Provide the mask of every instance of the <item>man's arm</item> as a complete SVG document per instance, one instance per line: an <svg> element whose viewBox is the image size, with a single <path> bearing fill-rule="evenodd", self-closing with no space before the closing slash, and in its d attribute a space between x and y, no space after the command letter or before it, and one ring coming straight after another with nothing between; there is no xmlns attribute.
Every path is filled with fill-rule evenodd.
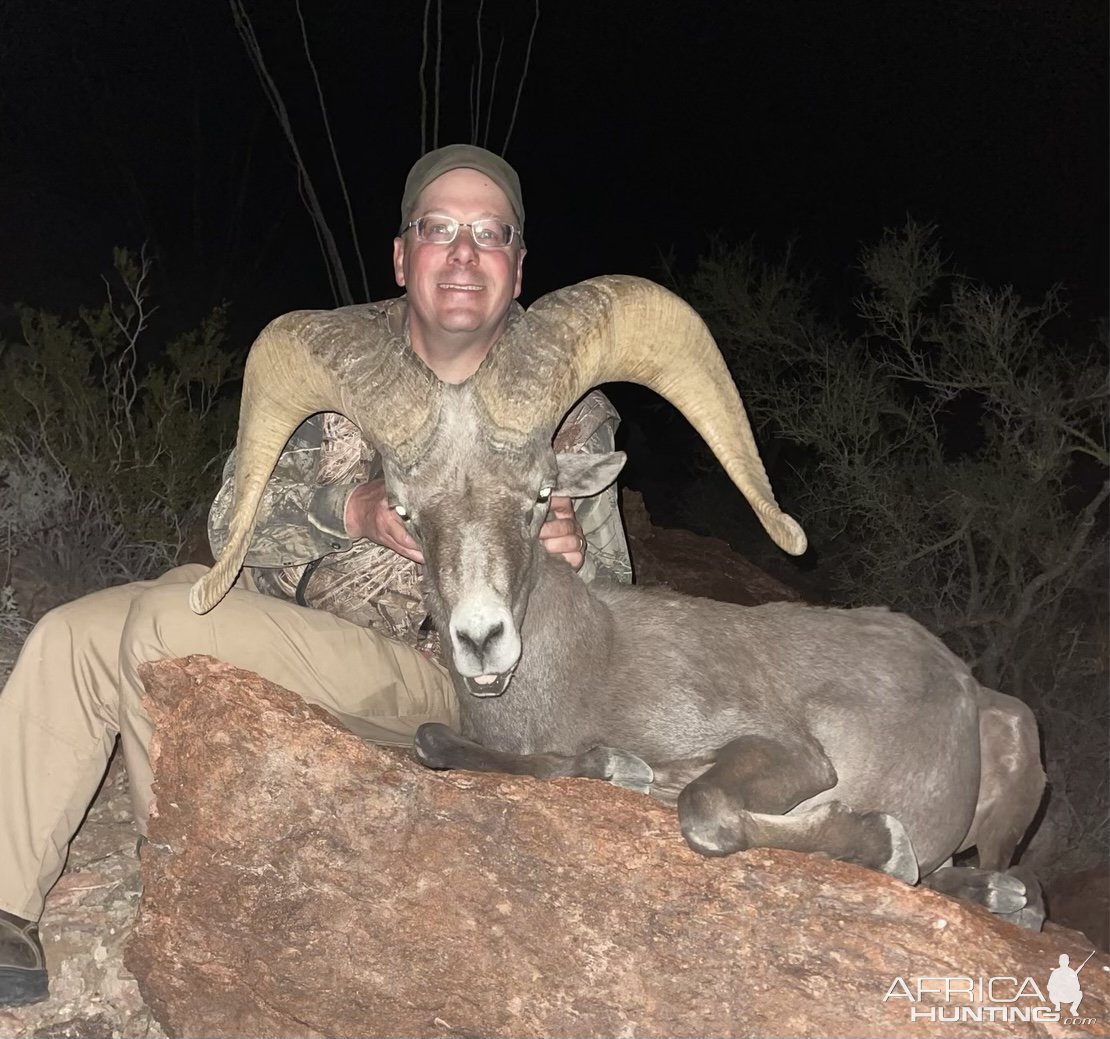
<svg viewBox="0 0 1110 1039"><path fill-rule="evenodd" d="M367 484L370 466L359 437L334 438L330 427L338 416L314 415L298 427L283 452L266 487L245 564L252 567L277 568L306 563L350 547L354 539L345 526L348 502L357 489ZM234 450L224 465L224 480L209 512L208 533L214 556L219 557L229 540L228 524L233 499L235 455Z"/></svg>

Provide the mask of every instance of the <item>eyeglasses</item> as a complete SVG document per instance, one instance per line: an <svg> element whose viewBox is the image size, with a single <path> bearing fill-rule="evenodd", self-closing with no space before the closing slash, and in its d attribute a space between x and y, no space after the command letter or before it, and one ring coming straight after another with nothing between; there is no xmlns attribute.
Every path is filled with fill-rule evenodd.
<svg viewBox="0 0 1110 1039"><path fill-rule="evenodd" d="M518 230L513 226L496 219L481 219L466 224L448 216L430 215L410 222L404 229L415 228L418 240L434 244L448 245L456 239L460 227L467 227L476 246L483 249L499 249L508 247L519 234Z"/></svg>

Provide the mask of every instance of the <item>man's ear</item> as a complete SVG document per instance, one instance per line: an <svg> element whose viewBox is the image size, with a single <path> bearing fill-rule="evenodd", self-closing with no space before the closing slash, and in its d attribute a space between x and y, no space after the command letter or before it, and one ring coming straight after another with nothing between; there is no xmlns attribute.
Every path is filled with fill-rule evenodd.
<svg viewBox="0 0 1110 1039"><path fill-rule="evenodd" d="M517 256L513 297L515 299L519 298L522 287L522 277L523 263L527 250L521 247Z"/></svg>
<svg viewBox="0 0 1110 1039"><path fill-rule="evenodd" d="M626 462L627 456L623 451L607 453L559 453L556 457L558 469L557 488L553 491L554 495L574 498L589 497L599 493L613 482Z"/></svg>
<svg viewBox="0 0 1110 1039"><path fill-rule="evenodd" d="M394 239L393 248L393 261L396 284L400 287L405 287L404 263L405 247L404 239L399 236Z"/></svg>

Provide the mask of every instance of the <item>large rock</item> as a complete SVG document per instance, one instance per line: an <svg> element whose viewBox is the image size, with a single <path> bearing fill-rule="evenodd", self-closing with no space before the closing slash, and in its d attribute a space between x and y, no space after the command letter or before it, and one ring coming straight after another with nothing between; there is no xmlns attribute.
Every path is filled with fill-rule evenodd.
<svg viewBox="0 0 1110 1039"><path fill-rule="evenodd" d="M701 859L678 835L674 813L645 797L594 782L428 772L402 751L368 747L297 697L252 675L206 657L144 665L149 708L156 727L153 745L157 805L142 863L144 894L127 961L157 1017L170 1035L495 1036L1005 1035L1104 1034L1110 1013L1109 959L1097 954L1083 971L1085 1026L996 1021L951 1026L910 1014L961 1011L934 994L912 1004L920 977L1031 978L1042 991L1062 951L1078 964L1088 947L1076 933L1023 933L975 909L852 866L785 852L757 851L722 859ZM1027 989L1016 1006L1046 1009ZM1001 981L995 995L1012 999L1015 984Z"/></svg>

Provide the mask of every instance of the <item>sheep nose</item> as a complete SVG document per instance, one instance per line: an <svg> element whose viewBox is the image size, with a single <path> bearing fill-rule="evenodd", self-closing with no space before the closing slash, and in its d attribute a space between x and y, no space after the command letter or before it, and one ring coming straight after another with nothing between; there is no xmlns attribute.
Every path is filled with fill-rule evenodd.
<svg viewBox="0 0 1110 1039"><path fill-rule="evenodd" d="M484 660L489 651L504 632L504 624L501 620L493 624L483 633L474 633L458 630L456 636L459 642L476 656L480 661Z"/></svg>
<svg viewBox="0 0 1110 1039"><path fill-rule="evenodd" d="M455 663L462 675L471 676L504 673L513 667L519 658L521 647L519 634L510 612L504 604L488 602L470 602L455 609L448 625Z"/></svg>

